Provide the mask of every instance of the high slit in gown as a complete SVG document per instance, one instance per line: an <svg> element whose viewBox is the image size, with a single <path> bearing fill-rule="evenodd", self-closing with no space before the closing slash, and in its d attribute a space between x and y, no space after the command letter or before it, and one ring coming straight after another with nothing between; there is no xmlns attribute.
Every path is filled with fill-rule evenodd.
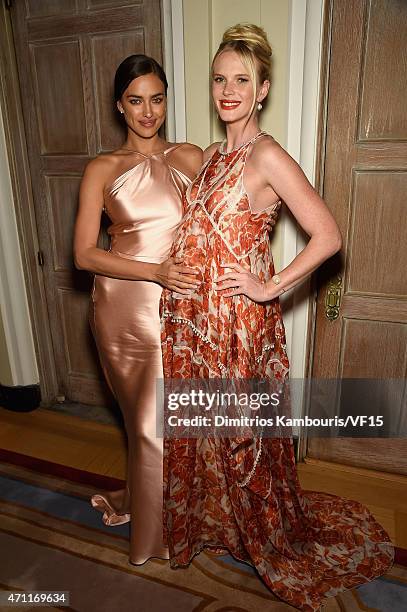
<svg viewBox="0 0 407 612"><path fill-rule="evenodd" d="M328 494L301 489L297 474L292 437L265 437L254 435L251 441L219 437L171 438L168 433L164 438L164 499L163 518L165 543L169 546L171 567L187 566L193 557L205 547L226 547L234 557L254 566L267 586L281 599L301 610L312 612L319 608L324 599L383 575L393 564L394 548L388 535L363 504ZM248 153L258 138L270 137L260 132L256 138L227 153L222 146L215 151L186 192L185 214L175 236L170 255L183 257L185 264L200 271L203 282L189 297L164 290L161 303L162 339L165 378L190 379L269 379L284 382L289 372L284 328L279 298L258 304L243 295L224 297L228 290L216 290L215 279L226 271L220 265L236 261L266 282L275 274L266 225L269 213L280 206L280 201L260 213L252 212L243 181L243 173Z"/></svg>
<svg viewBox="0 0 407 612"><path fill-rule="evenodd" d="M155 392L156 378L163 378L160 336L159 305L162 287L154 282L125 280L95 275L90 306L90 323L106 379L122 411L128 440L128 461L126 489L110 492L102 491L91 498L92 505L103 514L103 522L109 526L130 521L130 563L141 564L151 557L168 558L168 550L163 541L162 533L163 439L156 437L156 403ZM174 233L182 217L182 196L191 179L170 164L170 153L179 145L175 145L160 153L137 157L137 164L118 176L104 192L105 210L112 222L108 230L111 240L109 251L120 257L158 264L167 259Z"/></svg>

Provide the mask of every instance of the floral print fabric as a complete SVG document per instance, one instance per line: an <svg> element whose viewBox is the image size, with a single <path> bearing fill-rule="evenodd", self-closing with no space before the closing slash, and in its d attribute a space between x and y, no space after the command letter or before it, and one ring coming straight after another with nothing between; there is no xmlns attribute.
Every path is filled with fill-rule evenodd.
<svg viewBox="0 0 407 612"><path fill-rule="evenodd" d="M381 575L392 565L395 550L387 533L362 504L335 496L301 489L297 475L292 437L271 438L253 437L247 444L247 439L209 437L176 439L164 437L163 529L172 567L187 566L195 554L207 546L227 548L233 556L254 566L265 583L278 597L301 610L314 611L319 609L324 599ZM262 133L228 154L217 148L185 195L185 214L176 234L170 255L184 258L184 264L199 270L201 285L193 294L186 296L164 289L161 302L162 344L165 378L251 378L284 381L289 373L285 334L279 298L260 305L243 295L224 298L226 290L216 291L215 279L226 271L220 264L236 261L263 280L269 280L275 273L266 224L271 211L280 209L281 200L260 213L253 213L243 182L243 173L248 152L258 139L268 136Z"/></svg>

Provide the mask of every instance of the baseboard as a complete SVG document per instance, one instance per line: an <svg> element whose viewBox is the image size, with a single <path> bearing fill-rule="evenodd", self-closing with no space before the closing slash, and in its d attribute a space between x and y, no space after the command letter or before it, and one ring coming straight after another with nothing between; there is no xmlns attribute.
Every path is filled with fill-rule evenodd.
<svg viewBox="0 0 407 612"><path fill-rule="evenodd" d="M0 384L0 405L6 409L18 412L30 412L39 407L41 400L41 393L39 384L28 385L24 386L7 386Z"/></svg>
<svg viewBox="0 0 407 612"><path fill-rule="evenodd" d="M75 468L55 463L45 460L4 449L0 449L0 462L8 463L29 469L33 471L54 476L75 482L106 490L115 490L125 487L125 481L116 478L93 473L88 471Z"/></svg>

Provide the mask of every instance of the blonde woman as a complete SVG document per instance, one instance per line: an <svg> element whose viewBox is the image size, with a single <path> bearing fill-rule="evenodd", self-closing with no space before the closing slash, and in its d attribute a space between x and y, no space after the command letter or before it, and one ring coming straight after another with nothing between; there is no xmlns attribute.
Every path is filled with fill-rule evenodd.
<svg viewBox="0 0 407 612"><path fill-rule="evenodd" d="M169 378L266 379L285 382L289 368L279 295L295 286L341 248L341 233L327 206L308 181L299 166L273 138L259 129L259 115L270 86L270 46L264 31L255 25L238 25L227 30L212 63L212 95L215 108L226 129L226 141L211 145L204 155L205 164L185 194L186 213L176 233L170 255L182 258L186 266L199 271L202 284L189 297L164 289L161 301L162 340L165 376ZM175 439L169 436L164 440L164 534L173 567L186 566L203 547L229 551L234 557L254 565L267 586L280 598L301 610L318 610L324 598L368 581L384 573L392 565L394 550L388 535L361 503L326 494L302 490L297 477L292 438L254 438L249 445L236 438L203 437ZM311 240L284 270L275 271L266 228L267 216L280 207L282 199Z"/></svg>

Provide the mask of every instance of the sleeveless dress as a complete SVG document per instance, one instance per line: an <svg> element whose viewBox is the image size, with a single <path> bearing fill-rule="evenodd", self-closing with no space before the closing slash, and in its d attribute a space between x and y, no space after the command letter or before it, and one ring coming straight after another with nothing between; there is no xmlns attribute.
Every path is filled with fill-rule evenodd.
<svg viewBox="0 0 407 612"><path fill-rule="evenodd" d="M95 275L90 308L90 322L105 376L123 414L128 441L127 489L111 492L101 492L92 497L91 502L96 509L104 513L103 520L107 526L131 521L130 548L130 562L140 564L154 556L168 559L168 551L162 540L162 472L163 438L156 438L156 378L163 378L160 336L159 303L163 287L153 282L127 280ZM109 251L123 258L155 263L160 263L167 258L175 231L182 217L182 196L190 181L188 177L169 163L168 154L180 145L175 145L162 152L149 156L116 178L105 191L105 209L112 223L108 229L111 240Z"/></svg>
<svg viewBox="0 0 407 612"><path fill-rule="evenodd" d="M329 494L301 489L297 474L292 437L263 438L260 434L245 445L237 438L204 437L175 439L169 436L164 437L164 500L163 515L164 539L169 548L171 567L185 566L205 547L227 548L234 557L255 567L268 588L281 599L301 610L318 611L323 599L381 576L393 564L394 548L388 535L363 504ZM285 380L289 373L284 326L278 297L266 303L255 303L243 295L223 297L228 290L216 291L214 280L225 272L220 263L237 262L264 280L270 279L275 273L266 224L269 212L280 207L281 200L260 213L251 211L248 196L243 183L243 173L248 152L257 140L268 136L261 132L255 138L230 152L224 152L222 144L212 155L186 193L186 212L175 236L170 256L183 256L186 265L199 269L203 280L200 288L187 297L164 290L160 304L164 374L168 378L219 378L236 379L249 378Z"/></svg>

